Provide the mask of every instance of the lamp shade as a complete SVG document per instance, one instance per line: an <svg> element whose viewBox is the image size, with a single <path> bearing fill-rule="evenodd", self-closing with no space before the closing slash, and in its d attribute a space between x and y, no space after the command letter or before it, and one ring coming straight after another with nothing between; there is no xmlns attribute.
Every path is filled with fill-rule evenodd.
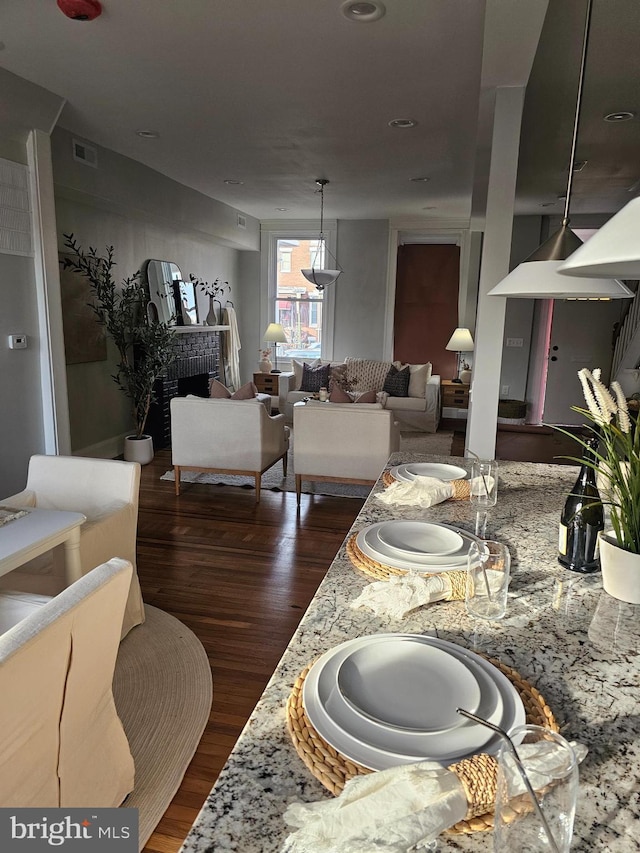
<svg viewBox="0 0 640 853"><path fill-rule="evenodd" d="M565 262L555 260L524 261L489 291L488 295L516 298L540 298L544 299L567 298L571 299L582 298L618 298L633 297L633 293L621 282L615 279L601 278L584 279L567 277L559 274L559 266Z"/></svg>
<svg viewBox="0 0 640 853"><path fill-rule="evenodd" d="M614 276L626 279L640 279L640 196L629 202L560 266L559 271L563 276L575 276L593 278L604 276Z"/></svg>
<svg viewBox="0 0 640 853"><path fill-rule="evenodd" d="M315 285L318 289L322 289L326 286L335 283L335 282L343 270L329 269L324 269L306 268L301 270L302 273L309 282Z"/></svg>
<svg viewBox="0 0 640 853"><path fill-rule="evenodd" d="M288 341L282 325L278 323L270 323L263 336L263 340L266 342L275 343L287 343Z"/></svg>
<svg viewBox="0 0 640 853"><path fill-rule="evenodd" d="M445 348L447 350L461 352L470 352L474 350L474 343L469 329L458 327L455 330Z"/></svg>

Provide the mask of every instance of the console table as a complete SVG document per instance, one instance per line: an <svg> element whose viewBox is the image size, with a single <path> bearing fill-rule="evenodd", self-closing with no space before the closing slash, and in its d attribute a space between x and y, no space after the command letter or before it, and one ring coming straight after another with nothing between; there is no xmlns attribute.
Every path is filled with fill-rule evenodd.
<svg viewBox="0 0 640 853"><path fill-rule="evenodd" d="M563 502L575 479L576 467L503 461L500 467L499 501L486 518L486 536L506 542L513 557L513 572L506 618L498 623L477 623L467 616L463 602L439 602L415 612L403 620L384 620L364 610L351 611L349 604L372 579L352 567L343 545L334 560L246 726L182 848L183 853L240 853L277 853L288 832L281 815L292 800L311 801L330 796L297 756L285 726L285 704L296 679L307 664L338 643L358 636L383 632L431 633L496 658L516 670L543 694L567 737L584 743L590 751L580 769L580 789L572 849L576 853L630 853L640 848L640 799L638 795L638 767L640 763L640 645L638 630L640 606L624 605L602 592L599 575L578 576L561 568L556 560L558 521ZM467 501L449 501L425 511L412 508L389 510L373 496L384 487L379 480L350 531L392 517L443 521L475 532L477 519ZM491 851L491 833L440 836L438 851ZM469 460L401 453L391 456L392 464L410 461L453 462L465 466Z"/></svg>

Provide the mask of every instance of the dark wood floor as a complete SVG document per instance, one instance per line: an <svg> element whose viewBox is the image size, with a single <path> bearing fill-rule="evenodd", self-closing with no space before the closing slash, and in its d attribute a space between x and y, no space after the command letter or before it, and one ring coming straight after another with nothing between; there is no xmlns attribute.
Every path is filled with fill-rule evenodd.
<svg viewBox="0 0 640 853"><path fill-rule="evenodd" d="M150 853L171 853L178 850L243 727L362 504L363 500L303 496L300 514L296 510L295 494L263 491L261 502L256 508L253 489L183 484L181 497L174 497L174 484L159 478L170 466L170 451L158 451L154 460L142 470L138 535L138 571L145 601L176 616L198 635L210 659L214 684L214 698L210 719L200 744L176 796L145 848Z"/></svg>

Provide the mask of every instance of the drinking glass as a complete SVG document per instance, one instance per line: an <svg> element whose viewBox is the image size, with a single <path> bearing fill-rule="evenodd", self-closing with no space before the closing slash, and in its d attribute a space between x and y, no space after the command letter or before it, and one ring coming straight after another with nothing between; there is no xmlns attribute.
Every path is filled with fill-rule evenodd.
<svg viewBox="0 0 640 853"><path fill-rule="evenodd" d="M473 459L471 471L471 492L470 499L471 505L477 510L497 505L498 484L498 465L496 460Z"/></svg>
<svg viewBox="0 0 640 853"><path fill-rule="evenodd" d="M522 779L521 771L507 744L501 745L497 758L498 766L494 829L494 853L568 853L571 842L578 787L578 767L575 753L570 745L561 735L539 726L525 725L512 730L509 735L517 740L524 733L523 741L515 748L535 793L540 810L536 809ZM530 753L535 744L535 756Z"/></svg>
<svg viewBox="0 0 640 853"><path fill-rule="evenodd" d="M510 570L510 555L506 546L500 542L485 540L472 543L468 553L466 591L465 600L467 612L474 617L489 620L497 620L503 618L506 612L507 598Z"/></svg>

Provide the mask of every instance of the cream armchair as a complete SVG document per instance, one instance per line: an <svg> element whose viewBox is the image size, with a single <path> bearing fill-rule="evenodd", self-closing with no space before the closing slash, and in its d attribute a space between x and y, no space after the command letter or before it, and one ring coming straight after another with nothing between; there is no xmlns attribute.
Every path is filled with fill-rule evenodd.
<svg viewBox="0 0 640 853"><path fill-rule="evenodd" d="M193 397L171 399L172 462L174 467L176 496L180 494L180 475L182 470L200 471L253 476L255 480L256 504L260 499L261 475L282 459L283 471L286 477L289 434L283 415L269 416L263 404L256 399L244 400L217 399Z"/></svg>
<svg viewBox="0 0 640 853"><path fill-rule="evenodd" d="M113 559L85 575L40 607L36 607L0 638L0 807L93 807L117 807L134 787L134 763L126 736L114 705L112 683L120 637L120 627L132 577L132 565L126 560Z"/></svg>
<svg viewBox="0 0 640 853"><path fill-rule="evenodd" d="M316 481L344 481L373 485L385 466L391 453L399 450L400 432L391 412L376 404L352 404L308 403L293 406L294 434L293 466L295 473L297 501L299 505L303 480Z"/></svg>
<svg viewBox="0 0 640 853"><path fill-rule="evenodd" d="M83 574L114 556L128 560L134 567L133 575L122 627L122 637L133 627L144 622L144 607L136 570L136 544L140 471L140 464L115 460L75 457L35 455L30 459L25 490L15 495L2 499L2 504L13 507L32 507L82 512L88 520L80 526L80 556ZM55 595L65 587L63 554L58 547L49 558L36 560L0 578L0 588L50 595Z"/></svg>

